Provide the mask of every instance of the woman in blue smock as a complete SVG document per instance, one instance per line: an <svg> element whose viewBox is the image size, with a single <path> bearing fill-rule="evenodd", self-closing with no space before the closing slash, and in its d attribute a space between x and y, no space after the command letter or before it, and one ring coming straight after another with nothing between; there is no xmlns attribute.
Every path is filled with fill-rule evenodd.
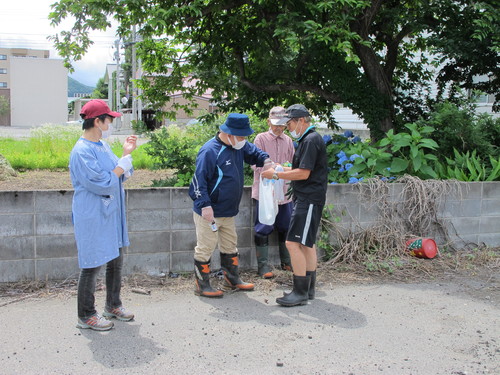
<svg viewBox="0 0 500 375"><path fill-rule="evenodd" d="M81 270L78 285L78 328L104 331L112 328L113 324L109 319L114 318L124 321L132 320L135 316L123 307L120 299L122 266L123 260L122 248L129 245L125 207L125 192L122 183L132 174L132 160L131 153L136 147L137 136L129 136L123 144L123 156L119 159L104 140L112 133L112 122L115 117L121 117L120 113L111 111L104 100L91 100L82 107L80 114L83 120L83 135L76 143L71 153L69 166L71 179L74 189L72 209L75 238L78 251L78 260ZM95 290L97 277L100 267L106 263L106 301L102 317L95 309Z"/></svg>

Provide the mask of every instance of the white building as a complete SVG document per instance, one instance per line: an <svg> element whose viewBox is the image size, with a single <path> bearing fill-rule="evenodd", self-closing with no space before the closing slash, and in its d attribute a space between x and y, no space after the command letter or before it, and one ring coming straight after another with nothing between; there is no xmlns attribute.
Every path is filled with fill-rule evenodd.
<svg viewBox="0 0 500 375"><path fill-rule="evenodd" d="M64 66L62 59L49 59L49 51L18 48L0 48L0 93L9 103L8 113L0 117L0 125L7 126L30 127L42 125L46 123L65 123L67 119L67 97L68 85L67 81L68 71Z"/></svg>

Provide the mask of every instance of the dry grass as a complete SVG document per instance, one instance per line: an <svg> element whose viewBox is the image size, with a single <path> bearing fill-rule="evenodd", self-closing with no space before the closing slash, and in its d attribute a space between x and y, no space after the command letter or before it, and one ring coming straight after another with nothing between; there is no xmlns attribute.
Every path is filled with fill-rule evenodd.
<svg viewBox="0 0 500 375"><path fill-rule="evenodd" d="M343 215L333 207L327 207L322 223L322 232L327 234L323 239L323 245L330 247L331 257L329 263L363 264L369 261L378 260L383 261L389 259L404 257L407 253L406 242L409 238L436 236L440 238L446 248L456 249L455 244L451 242L445 225L438 215L439 205L446 197L454 195L459 196L461 191L458 181L450 180L421 180L412 176L405 176L397 181L404 184L402 190L398 196L394 197L390 191L392 185L379 179L372 179L362 184L357 184L359 191L360 202L367 211L378 213L377 221L368 228L352 217L339 223L335 219Z"/></svg>

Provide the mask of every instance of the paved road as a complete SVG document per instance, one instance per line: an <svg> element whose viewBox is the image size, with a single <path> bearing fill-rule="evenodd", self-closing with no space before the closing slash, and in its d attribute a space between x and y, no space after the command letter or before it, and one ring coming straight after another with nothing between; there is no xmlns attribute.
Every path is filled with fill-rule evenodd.
<svg viewBox="0 0 500 375"><path fill-rule="evenodd" d="M317 299L306 306L287 308L277 306L274 302L281 290L234 293L215 300L196 297L190 292L174 293L166 288L154 290L150 296L124 292L124 303L136 313L136 320L130 323L117 322L113 331L103 333L75 328L76 297L60 295L5 304L0 297L0 374L308 374L341 374L364 375L370 374L421 375L500 374L500 315L498 285L474 280L464 282L455 280L402 284L347 285L321 286ZM98 292L96 304L103 307L103 292Z"/></svg>

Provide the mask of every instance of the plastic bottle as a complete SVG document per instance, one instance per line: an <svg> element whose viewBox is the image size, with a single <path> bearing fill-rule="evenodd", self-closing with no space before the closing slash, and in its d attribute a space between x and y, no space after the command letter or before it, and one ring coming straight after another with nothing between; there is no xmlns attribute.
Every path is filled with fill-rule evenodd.
<svg viewBox="0 0 500 375"><path fill-rule="evenodd" d="M211 230L214 232L216 232L218 229L217 225L214 219L211 224Z"/></svg>

